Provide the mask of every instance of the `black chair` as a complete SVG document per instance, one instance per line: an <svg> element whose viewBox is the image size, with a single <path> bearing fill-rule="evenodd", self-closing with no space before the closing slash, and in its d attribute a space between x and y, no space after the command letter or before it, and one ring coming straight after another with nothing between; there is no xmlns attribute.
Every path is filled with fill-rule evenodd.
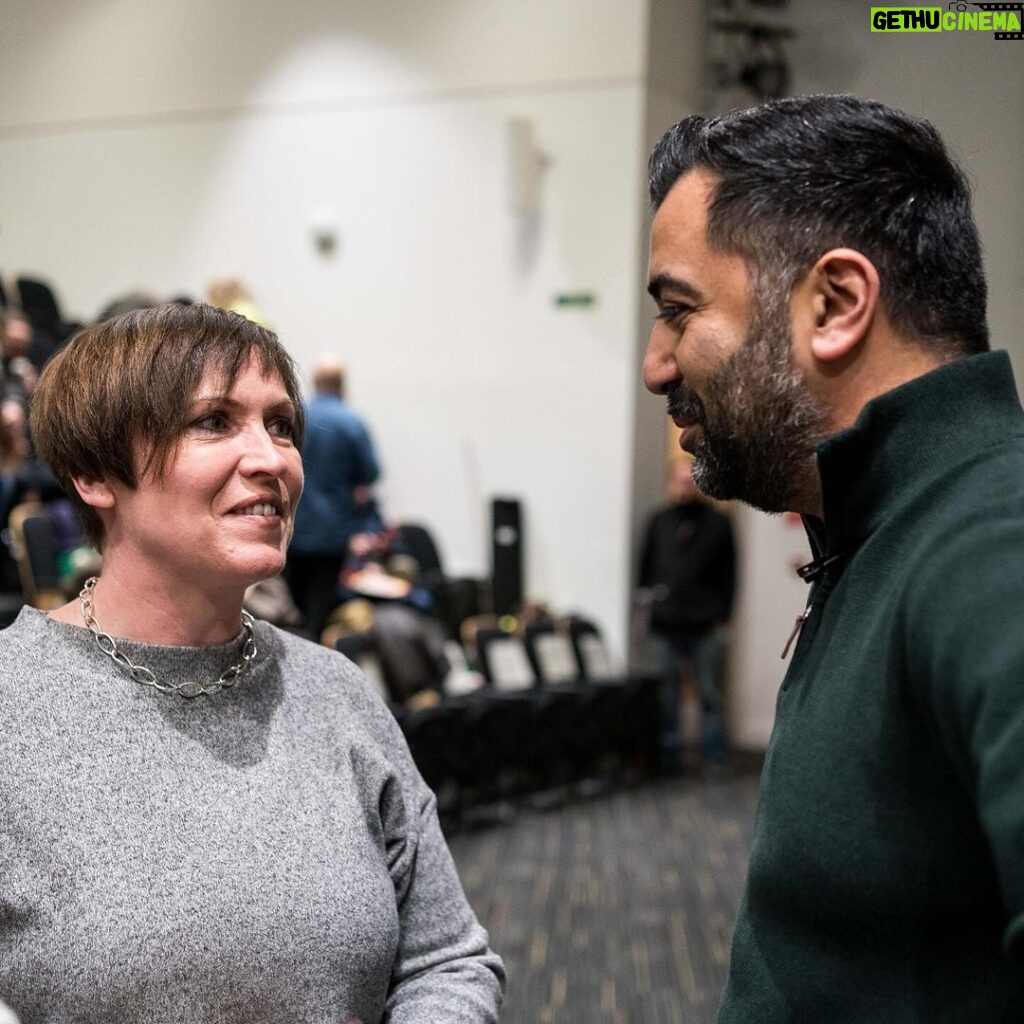
<svg viewBox="0 0 1024 1024"><path fill-rule="evenodd" d="M430 530L425 526L414 523L401 523L398 528L398 544L417 562L420 572L418 582L434 596L438 616L450 638L458 639L460 627L463 621L481 612L485 603L484 584L479 580L467 577L451 577L446 574L438 547Z"/></svg>
<svg viewBox="0 0 1024 1024"><path fill-rule="evenodd" d="M652 765L656 762L659 721L658 687L661 680L655 675L623 676L615 673L599 629L592 621L574 615L569 621L569 632L584 684L589 687L591 695L590 711L595 726L605 738L609 749L622 760L635 762L643 766Z"/></svg>
<svg viewBox="0 0 1024 1024"><path fill-rule="evenodd" d="M529 661L537 678L544 684L566 684L576 682L582 676L571 639L564 633L557 630L553 622L541 622L527 625L524 631L524 640Z"/></svg>
<svg viewBox="0 0 1024 1024"><path fill-rule="evenodd" d="M26 277L18 277L16 283L21 308L33 328L51 332L57 332L63 327L63 321L55 294L50 286L44 281Z"/></svg>
<svg viewBox="0 0 1024 1024"><path fill-rule="evenodd" d="M524 641L493 628L477 631L476 640L482 666L493 687L502 694L528 702L530 711L530 728L516 752L519 765L527 775L529 789L549 789L574 781L590 761L595 739L589 727L587 708L589 693L577 683L578 672L572 659L571 646L548 622L527 626Z"/></svg>
<svg viewBox="0 0 1024 1024"><path fill-rule="evenodd" d="M426 527L413 523L404 523L399 525L399 538L402 545L418 564L422 577L429 577L433 574L439 574L443 576L442 565L439 551L431 533Z"/></svg>
<svg viewBox="0 0 1024 1024"><path fill-rule="evenodd" d="M26 277L17 277L15 284L21 308L33 329L33 337L27 356L34 366L41 368L48 360L82 324L64 321L55 295L50 285L43 281Z"/></svg>
<svg viewBox="0 0 1024 1024"><path fill-rule="evenodd" d="M573 615L568 622L570 638L580 672L580 678L591 682L616 678L607 649L599 629L592 621Z"/></svg>
<svg viewBox="0 0 1024 1024"><path fill-rule="evenodd" d="M17 618L22 608L26 603L21 594L7 593L0 593L0 629L3 629L12 624Z"/></svg>
<svg viewBox="0 0 1024 1024"><path fill-rule="evenodd" d="M3 542L0 546L0 630L13 623L26 603L21 586L20 575L12 549L12 535L9 528L4 528L0 533L0 538ZM0 521L7 519L8 499L15 491L15 486L12 481L8 494L0 493ZM4 491L5 480L0 477L0 492Z"/></svg>
<svg viewBox="0 0 1024 1024"><path fill-rule="evenodd" d="M456 704L442 704L405 712L398 720L407 741L414 761L427 784L436 792L447 782L463 783L468 773L465 732L466 724L464 708Z"/></svg>
<svg viewBox="0 0 1024 1024"><path fill-rule="evenodd" d="M534 730L533 703L528 693L501 693L488 688L465 699L463 714L463 757L458 766L458 778L464 796L474 802L488 802L514 795L522 790L530 761L526 753Z"/></svg>
<svg viewBox="0 0 1024 1024"><path fill-rule="evenodd" d="M478 657L485 677L495 690L506 693L528 691L537 688L538 678L530 662L525 644L521 639L497 628L481 628L476 633L475 640Z"/></svg>
<svg viewBox="0 0 1024 1024"><path fill-rule="evenodd" d="M56 522L43 504L28 502L16 506L10 511L9 522L11 550L17 566L23 594L26 602L37 608L48 610L63 604L66 599L61 584L58 557L61 548Z"/></svg>
<svg viewBox="0 0 1024 1024"><path fill-rule="evenodd" d="M627 688L620 679L587 679L583 664L576 655L576 647L570 634L555 627L553 623L539 623L526 627L525 634L528 651L539 677L548 685L555 684L561 689L571 689L575 706L572 727L561 737L577 774L589 778L603 774L607 762L622 750L621 738L625 728L624 717L631 710L626 699ZM596 627L587 622L588 633L599 638Z"/></svg>

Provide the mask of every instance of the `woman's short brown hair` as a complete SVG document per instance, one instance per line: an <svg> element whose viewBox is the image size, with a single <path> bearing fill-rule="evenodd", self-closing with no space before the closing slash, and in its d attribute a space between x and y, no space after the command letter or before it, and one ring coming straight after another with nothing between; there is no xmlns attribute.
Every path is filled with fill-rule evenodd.
<svg viewBox="0 0 1024 1024"><path fill-rule="evenodd" d="M125 313L81 331L46 365L33 397L30 424L37 451L77 507L90 543L101 546L104 529L98 512L80 499L73 478L113 479L133 489L151 469L159 479L187 424L191 401L206 373L212 371L220 376L227 391L253 352L265 374L279 376L295 408L295 444L301 445L304 424L301 399L294 364L274 333L239 315L206 305L169 304Z"/></svg>

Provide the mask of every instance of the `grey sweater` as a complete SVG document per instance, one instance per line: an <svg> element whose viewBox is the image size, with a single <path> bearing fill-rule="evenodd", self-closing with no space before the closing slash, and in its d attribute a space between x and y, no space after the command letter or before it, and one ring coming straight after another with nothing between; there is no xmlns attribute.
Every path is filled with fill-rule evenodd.
<svg viewBox="0 0 1024 1024"><path fill-rule="evenodd" d="M432 795L419 777L394 719L355 668L343 656L257 622L258 657L236 689L190 701L142 688L96 648L92 634L28 608L0 637L0 996L26 1024L77 1022L222 1022L226 1024L299 1023L482 1024L496 1021L505 974L465 898L439 827ZM156 647L124 643L125 652L164 679L214 680L238 652L238 643L210 648Z"/></svg>

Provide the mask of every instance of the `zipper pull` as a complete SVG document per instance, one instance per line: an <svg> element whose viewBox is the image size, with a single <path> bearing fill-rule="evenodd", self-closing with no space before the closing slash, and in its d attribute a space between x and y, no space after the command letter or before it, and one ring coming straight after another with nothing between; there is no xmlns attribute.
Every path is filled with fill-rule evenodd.
<svg viewBox="0 0 1024 1024"><path fill-rule="evenodd" d="M796 618L793 630L787 640L781 655L781 659L785 660L793 644L797 638L804 624L810 615L812 609L810 605Z"/></svg>
<svg viewBox="0 0 1024 1024"><path fill-rule="evenodd" d="M813 583L823 576L831 566L840 560L843 556L841 553L829 556L822 556L796 569L797 573L806 583Z"/></svg>

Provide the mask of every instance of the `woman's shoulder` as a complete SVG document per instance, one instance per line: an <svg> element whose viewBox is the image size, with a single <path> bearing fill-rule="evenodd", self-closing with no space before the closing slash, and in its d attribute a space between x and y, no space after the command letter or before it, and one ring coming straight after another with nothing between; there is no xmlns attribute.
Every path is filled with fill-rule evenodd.
<svg viewBox="0 0 1024 1024"><path fill-rule="evenodd" d="M346 750L346 759L359 766L360 785L373 790L375 807L385 790L405 808L399 816L403 821L416 817L424 792L399 724L372 681L352 662L340 653L265 623L259 623L258 634L267 638L267 648L286 695L288 728L296 730L312 741L318 750ZM389 785L397 781L402 797Z"/></svg>
<svg viewBox="0 0 1024 1024"><path fill-rule="evenodd" d="M13 623L0 631L0 702L6 694L16 692L23 683L27 685L32 675L36 673L41 662L46 657L49 645L45 643L45 625L42 612L25 605Z"/></svg>
<svg viewBox="0 0 1024 1024"><path fill-rule="evenodd" d="M393 724L393 717L372 681L351 661L339 652L264 622L258 622L258 634L266 637L267 646L279 668L286 686L297 698L321 701L327 706L343 706L351 712L367 716L386 726Z"/></svg>
<svg viewBox="0 0 1024 1024"><path fill-rule="evenodd" d="M77 630L54 621L45 612L26 604L21 609L15 621L5 628L0 629L0 659L4 659L3 667L7 672L21 665L36 662L49 654L55 642L63 638L64 634L80 639L91 638L85 630Z"/></svg>

